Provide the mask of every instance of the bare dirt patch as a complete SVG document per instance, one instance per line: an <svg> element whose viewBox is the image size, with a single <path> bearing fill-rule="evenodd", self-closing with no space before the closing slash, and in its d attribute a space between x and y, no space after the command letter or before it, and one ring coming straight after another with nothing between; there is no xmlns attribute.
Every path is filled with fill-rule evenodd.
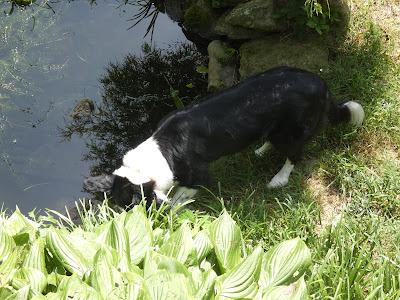
<svg viewBox="0 0 400 300"><path fill-rule="evenodd" d="M338 220L340 217L341 213L345 208L349 200L346 199L331 187L329 185L320 175L316 174L307 179L306 183L313 197L318 203L320 207L321 211L321 220L320 224L316 228L316 232L319 233L322 229Z"/></svg>

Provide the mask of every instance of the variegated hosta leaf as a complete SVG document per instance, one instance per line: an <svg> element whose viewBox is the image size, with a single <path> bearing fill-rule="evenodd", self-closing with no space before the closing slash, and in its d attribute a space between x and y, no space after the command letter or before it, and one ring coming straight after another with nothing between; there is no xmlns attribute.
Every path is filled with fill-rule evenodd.
<svg viewBox="0 0 400 300"><path fill-rule="evenodd" d="M261 274L259 283L262 288L266 288L272 286L282 285L292 283L302 276L306 270L311 264L311 255L310 251L303 241L298 238L282 242L268 251L265 255L263 261Z"/></svg>
<svg viewBox="0 0 400 300"><path fill-rule="evenodd" d="M209 236L208 231L204 230L203 230L199 232L198 232L193 241L196 254L197 262L201 262L209 253L212 250L213 246L211 240Z"/></svg>
<svg viewBox="0 0 400 300"><path fill-rule="evenodd" d="M4 259L2 261L0 265L0 283L4 282L8 282L12 277L15 271L16 271L16 267L18 260L20 257L21 251L20 247L16 247L13 252Z"/></svg>
<svg viewBox="0 0 400 300"><path fill-rule="evenodd" d="M46 246L54 257L62 264L65 269L72 273L75 273L82 277L89 267L89 264L82 252L78 250L79 245L74 245L66 238L62 232L54 228L49 228L47 232L46 239Z"/></svg>
<svg viewBox="0 0 400 300"><path fill-rule="evenodd" d="M13 239L10 235L5 232L4 232L2 228L0 228L0 260L3 260L13 252L16 246L16 245Z"/></svg>
<svg viewBox="0 0 400 300"><path fill-rule="evenodd" d="M164 270L170 273L178 273L184 275L185 277L192 278L188 270L185 265L178 261L177 259L156 253L150 250L145 256L143 277L146 279L156 273L160 271Z"/></svg>
<svg viewBox="0 0 400 300"><path fill-rule="evenodd" d="M125 222L125 227L128 233L130 249L130 255L132 264L138 265L143 259L146 253L150 248L153 242L153 238L152 227L150 222L147 218L143 206L137 205L126 215Z"/></svg>
<svg viewBox="0 0 400 300"><path fill-rule="evenodd" d="M25 286L17 291L17 292L5 299L8 300L28 300L29 298L30 291L30 287L31 286L27 285Z"/></svg>
<svg viewBox="0 0 400 300"><path fill-rule="evenodd" d="M210 235L211 240L214 247L215 254L216 254L221 271L225 272L232 268L240 262L241 258L240 252L241 254L242 237L241 232L237 224L230 216L226 210L224 210L223 214L211 224L209 229Z"/></svg>
<svg viewBox="0 0 400 300"><path fill-rule="evenodd" d="M91 264L93 263L94 257L101 245L96 241L97 236L94 233L85 231L80 228L77 228L67 235L67 239L74 245L79 246L80 249L84 249L84 254L87 261Z"/></svg>
<svg viewBox="0 0 400 300"><path fill-rule="evenodd" d="M210 299L211 297L214 293L214 286L215 280L217 277L217 275L213 269L210 269L206 271L201 270L200 268L196 266L197 267L190 267L189 269L189 273L190 271L195 286L196 292L195 299L198 300L206 299Z"/></svg>
<svg viewBox="0 0 400 300"><path fill-rule="evenodd" d="M47 285L47 280L46 275L41 272L39 269L23 267L17 271L14 275L12 280L12 284L14 288L18 289L24 287L22 286L30 285L31 290L34 292L40 293L44 290Z"/></svg>
<svg viewBox="0 0 400 300"><path fill-rule="evenodd" d="M151 300L150 296L148 293L147 289L145 289L144 285L134 284L127 284L125 288L126 294L126 298L124 299L141 300Z"/></svg>
<svg viewBox="0 0 400 300"><path fill-rule="evenodd" d="M306 284L302 276L298 281L287 286L272 286L266 289L263 296L263 300L309 300Z"/></svg>
<svg viewBox="0 0 400 300"><path fill-rule="evenodd" d="M175 258L182 263L185 263L189 255L194 249L193 240L191 235L191 231L190 227L187 222L184 222L177 231L173 232L167 241L161 246L160 251L161 254Z"/></svg>
<svg viewBox="0 0 400 300"><path fill-rule="evenodd" d="M110 221L104 229L104 232L100 236L98 241L116 250L120 258L118 266L122 271L130 271L130 251L128 234L126 229L119 223L114 222L116 221Z"/></svg>
<svg viewBox="0 0 400 300"><path fill-rule="evenodd" d="M98 251L95 257L94 262L94 268L90 274L90 282L91 286L95 288L103 297L103 298L107 298L110 293L115 289L122 285L122 276L112 264L112 254L107 249L103 248Z"/></svg>
<svg viewBox="0 0 400 300"><path fill-rule="evenodd" d="M150 300L148 293L144 284L144 280L141 273L141 271L138 267L138 272L122 272L121 274L124 285L119 288L119 290L114 292L111 296L120 296L119 300L120 299L130 299L134 300L138 299L143 300Z"/></svg>
<svg viewBox="0 0 400 300"><path fill-rule="evenodd" d="M103 300L100 294L93 288L85 283L75 274L71 276L65 277L61 282L56 293L61 295L60 299L64 299L85 300L89 299L94 300Z"/></svg>
<svg viewBox="0 0 400 300"><path fill-rule="evenodd" d="M225 274L217 278L215 283L216 299L253 299L257 292L258 288L258 282L260 274L263 251L259 245L254 251L239 264Z"/></svg>
<svg viewBox="0 0 400 300"><path fill-rule="evenodd" d="M24 260L23 267L29 268L33 268L39 270L45 275L47 275L47 274L44 249L44 242L42 238L37 238L39 239L35 240L30 249L27 255Z"/></svg>
<svg viewBox="0 0 400 300"><path fill-rule="evenodd" d="M145 285L150 297L150 299L155 300L190 300L195 299L194 296L195 290L188 283L188 278L181 274L177 273L173 273L166 271L162 270L154 274L145 280Z"/></svg>
<svg viewBox="0 0 400 300"><path fill-rule="evenodd" d="M46 296L41 296L44 298L40 298L40 296L35 296L30 300L64 300L64 298L62 298L62 294L61 293L57 293L49 292L51 293L47 293ZM35 298L36 297L38 298Z"/></svg>
<svg viewBox="0 0 400 300"><path fill-rule="evenodd" d="M13 294L15 293L9 288L7 287L0 287L0 299L6 299Z"/></svg>
<svg viewBox="0 0 400 300"><path fill-rule="evenodd" d="M7 219L5 220L4 225L4 229L9 235L14 236L23 232L29 234L31 240L35 240L35 233L39 227L39 224L31 220L30 220L23 215L17 207L13 214Z"/></svg>

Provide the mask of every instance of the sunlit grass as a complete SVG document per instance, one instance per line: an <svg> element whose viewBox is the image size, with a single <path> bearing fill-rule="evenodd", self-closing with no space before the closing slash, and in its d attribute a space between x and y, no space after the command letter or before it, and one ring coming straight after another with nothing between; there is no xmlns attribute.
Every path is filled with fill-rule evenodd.
<svg viewBox="0 0 400 300"><path fill-rule="evenodd" d="M267 244L296 236L302 237L313 251L314 266L307 279L313 299L398 299L400 295L400 256L399 241L400 224L397 219L400 215L400 59L398 52L400 45L399 25L394 20L396 14L389 16L390 11L397 11L400 6L393 1L353 1L353 11L348 33L342 44L331 49L330 69L322 73L337 100L357 100L365 107L366 119L362 127L356 130L346 125L329 129L308 146L303 162L297 165L287 187L275 190L268 190L266 184L283 164L285 158L272 151L262 159L255 157L253 152L255 146L247 151L219 161L213 167L213 174L216 179L212 192L224 198L225 203L243 229L244 237L260 240ZM199 206L212 211L222 206L207 192L203 192Z"/></svg>

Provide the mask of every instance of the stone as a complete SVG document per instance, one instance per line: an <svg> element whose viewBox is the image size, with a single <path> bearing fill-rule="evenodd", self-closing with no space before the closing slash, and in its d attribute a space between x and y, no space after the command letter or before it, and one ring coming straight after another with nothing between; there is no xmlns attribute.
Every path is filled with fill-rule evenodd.
<svg viewBox="0 0 400 300"><path fill-rule="evenodd" d="M234 49L229 47L229 45L219 40L214 40L209 44L208 49L209 58L208 73L208 91L216 91L220 90L225 89L232 86L238 82L237 70L236 66L237 58L237 51Z"/></svg>
<svg viewBox="0 0 400 300"><path fill-rule="evenodd" d="M176 22L182 22L184 17L185 10L189 8L190 6L194 4L194 0L168 0L161 2L161 3L163 7L163 11L167 14L170 19ZM161 7L157 9L161 10Z"/></svg>
<svg viewBox="0 0 400 300"><path fill-rule="evenodd" d="M221 8L232 7L237 5L241 3L249 1L250 0L211 0L211 4L213 8Z"/></svg>
<svg viewBox="0 0 400 300"><path fill-rule="evenodd" d="M300 41L291 39L281 40L279 36L275 36L251 41L242 44L240 48L240 67L239 72L242 80L252 75L260 73L274 67L285 65L300 68L318 73L327 69L328 65L328 49L322 41L313 37L313 39Z"/></svg>
<svg viewBox="0 0 400 300"><path fill-rule="evenodd" d="M199 0L193 4L185 11L183 24L186 29L192 31L197 34L204 38L211 39L218 37L218 36L214 31L215 24L219 16L217 12L213 10L209 1L205 0Z"/></svg>
<svg viewBox="0 0 400 300"><path fill-rule="evenodd" d="M244 28L240 26L235 26L227 22L226 18L228 14L229 13L225 13L217 20L215 26L214 31L219 35L228 37L229 39L236 40L243 40L259 38L264 37L265 33L260 31Z"/></svg>
<svg viewBox="0 0 400 300"><path fill-rule="evenodd" d="M226 17L226 22L234 26L240 26L245 28L267 32L271 33L275 32L279 32L285 29L284 25L278 23L274 15L274 0L251 0L251 1L240 4L235 7L231 11Z"/></svg>
<svg viewBox="0 0 400 300"><path fill-rule="evenodd" d="M94 112L95 108L94 101L88 98L83 98L76 104L73 110L70 115L73 119L88 117Z"/></svg>
<svg viewBox="0 0 400 300"><path fill-rule="evenodd" d="M338 0L334 1L329 2L331 14L331 17L335 19L335 21L331 29L331 32L336 33L334 34L338 37L342 37L343 38L348 28L348 25L350 20L350 16L351 14L349 5L347 0Z"/></svg>

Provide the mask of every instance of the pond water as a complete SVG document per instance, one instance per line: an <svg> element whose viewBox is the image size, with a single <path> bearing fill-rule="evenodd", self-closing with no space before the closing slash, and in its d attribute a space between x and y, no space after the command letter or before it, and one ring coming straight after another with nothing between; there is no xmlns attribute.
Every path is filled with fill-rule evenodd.
<svg viewBox="0 0 400 300"><path fill-rule="evenodd" d="M4 208L14 209L16 204L24 213L36 208L48 208L61 210L80 198L86 196L82 189L83 178L89 174L90 164L82 159L83 154L87 151L85 141L74 134L70 140L65 141L61 138L59 129L69 122L71 111L80 99L89 98L97 102L101 101L101 86L99 79L104 73L110 62L117 62L129 53L140 54L143 41L150 42L150 38L143 38L148 22L141 23L127 31L131 23L127 21L139 8L132 6L117 6L115 1L100 1L92 7L86 1L64 2L52 4L54 10L35 8L24 11L15 10L11 16L7 16L2 12L10 10L8 4L1 4L0 29L0 205L4 202ZM153 43L162 48L172 43L186 40L180 28L164 15L159 14L154 32Z"/></svg>

